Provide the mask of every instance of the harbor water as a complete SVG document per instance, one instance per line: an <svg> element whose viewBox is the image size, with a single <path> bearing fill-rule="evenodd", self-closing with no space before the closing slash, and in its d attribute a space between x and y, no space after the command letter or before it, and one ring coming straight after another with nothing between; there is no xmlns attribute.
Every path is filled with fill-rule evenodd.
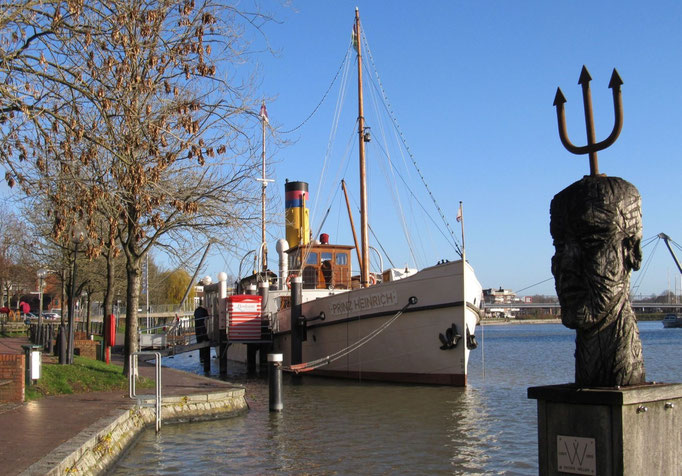
<svg viewBox="0 0 682 476"><path fill-rule="evenodd" d="M527 399L527 387L565 383L573 380L574 332L558 324L517 324L477 327L478 347L471 355L468 388L456 388L386 384L304 377L301 384L295 385L285 375L283 391L284 412L269 413L267 376L247 378L243 365L231 362L227 380L245 385L250 412L243 417L209 422L164 426L158 435L152 430L146 431L113 471L115 475L138 474L319 474L488 474L537 475L536 401ZM682 329L664 329L660 322L643 322L639 324L648 382L682 382ZM165 365L201 373L198 351L163 360Z"/></svg>

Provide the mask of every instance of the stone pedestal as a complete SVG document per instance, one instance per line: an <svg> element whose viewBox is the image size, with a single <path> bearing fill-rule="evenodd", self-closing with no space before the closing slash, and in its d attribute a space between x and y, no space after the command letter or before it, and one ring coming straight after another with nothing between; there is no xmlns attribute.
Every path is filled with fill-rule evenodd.
<svg viewBox="0 0 682 476"><path fill-rule="evenodd" d="M538 420L539 475L573 474L594 475L679 475L682 467L682 384L651 384L618 388L578 388L572 384L528 388L528 398L537 400Z"/></svg>

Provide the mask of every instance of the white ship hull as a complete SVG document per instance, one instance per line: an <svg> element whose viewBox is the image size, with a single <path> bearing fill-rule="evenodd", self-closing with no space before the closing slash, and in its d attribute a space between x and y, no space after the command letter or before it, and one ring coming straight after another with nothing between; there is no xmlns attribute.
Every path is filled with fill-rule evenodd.
<svg viewBox="0 0 682 476"><path fill-rule="evenodd" d="M481 303L481 286L469 265L465 265L467 286L463 286L462 272L463 264L461 260L430 267L406 278L369 287L340 293L302 303L302 315L309 319L324 313L326 319L307 323L307 338L302 344L302 363L330 357L330 362L314 370L314 374L358 379L463 386L467 384L467 363ZM284 366L291 364L290 309L277 313L274 329L274 351L284 354ZM417 303L406 308L404 313L379 334L356 350L332 361L335 355L367 336L393 318L408 302L411 296L417 297ZM454 347L444 349L439 334L447 335L453 324L461 338Z"/></svg>

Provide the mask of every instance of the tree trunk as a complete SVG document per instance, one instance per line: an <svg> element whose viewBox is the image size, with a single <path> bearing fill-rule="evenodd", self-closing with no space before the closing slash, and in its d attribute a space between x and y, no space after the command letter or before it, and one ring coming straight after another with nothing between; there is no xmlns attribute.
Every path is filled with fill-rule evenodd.
<svg viewBox="0 0 682 476"><path fill-rule="evenodd" d="M91 332L91 297L92 293L90 290L88 293L87 291L86 306L87 306L86 311L86 335L89 336Z"/></svg>
<svg viewBox="0 0 682 476"><path fill-rule="evenodd" d="M106 322L107 317L113 314L113 307L115 280L114 247L109 246L107 253L107 264L106 287L104 291L103 308L103 322ZM106 327L103 332L105 339L109 338L108 333L109 326L104 326ZM108 340L104 341L108 343Z"/></svg>
<svg viewBox="0 0 682 476"><path fill-rule="evenodd" d="M129 356L133 353L139 351L138 330L138 311L141 282L141 262L142 260L140 256L129 256L127 262L126 270L127 270L126 322L125 345L125 356L123 373L128 376L130 371L129 364Z"/></svg>
<svg viewBox="0 0 682 476"><path fill-rule="evenodd" d="M66 281L65 283L66 275L66 271L62 268L60 275L60 280L61 284L60 289L60 303L61 311L60 313L61 325L65 325L65 316L66 316L64 307L65 289Z"/></svg>

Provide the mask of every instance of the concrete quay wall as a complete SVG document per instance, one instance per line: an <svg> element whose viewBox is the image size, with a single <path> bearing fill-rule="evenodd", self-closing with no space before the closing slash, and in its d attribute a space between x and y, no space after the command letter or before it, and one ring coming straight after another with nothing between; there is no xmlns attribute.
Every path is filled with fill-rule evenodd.
<svg viewBox="0 0 682 476"><path fill-rule="evenodd" d="M111 469L122 454L131 446L142 431L155 425L155 408L132 405L130 409L122 410L116 415L100 420L94 425L80 433L25 470L21 475L56 475L75 474L100 475ZM183 396L169 396L162 399L162 432L164 424L200 421L233 417L242 415L249 410L245 398L245 389L238 388L224 391Z"/></svg>

